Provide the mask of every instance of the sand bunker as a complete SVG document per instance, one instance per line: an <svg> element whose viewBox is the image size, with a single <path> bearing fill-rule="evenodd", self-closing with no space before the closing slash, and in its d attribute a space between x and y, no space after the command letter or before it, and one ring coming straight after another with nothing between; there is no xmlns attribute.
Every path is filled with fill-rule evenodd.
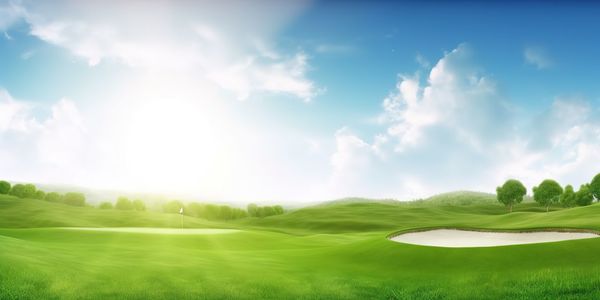
<svg viewBox="0 0 600 300"><path fill-rule="evenodd" d="M233 233L240 230L230 229L209 229L205 228L199 229L189 229L167 228L154 228L132 227L120 227L112 228L108 227L104 228L97 228L75 227L67 227L62 229L75 230L98 231L120 232L133 233L158 234L187 235L199 234L203 235Z"/></svg>
<svg viewBox="0 0 600 300"><path fill-rule="evenodd" d="M594 233L578 232L566 232L550 231L528 232L493 232L475 231L451 229L436 229L425 231L403 233L390 239L397 242L418 245L459 248L464 247L488 247L510 245L541 243L580 239L595 238L600 236Z"/></svg>

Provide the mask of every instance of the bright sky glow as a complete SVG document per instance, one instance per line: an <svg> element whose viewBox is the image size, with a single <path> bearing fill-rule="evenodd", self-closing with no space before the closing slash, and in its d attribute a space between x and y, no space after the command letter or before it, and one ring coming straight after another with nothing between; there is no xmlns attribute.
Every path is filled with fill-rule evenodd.
<svg viewBox="0 0 600 300"><path fill-rule="evenodd" d="M348 196L409 199L455 190L491 191L509 177L519 178L530 188L548 176L576 187L600 171L600 131L597 53L600 5L589 3L525 3L493 1L486 4L407 1L403 2L255 1L40 1L0 0L0 177L15 181L70 184L88 187L187 195L198 198L243 203L249 201L308 202Z"/></svg>

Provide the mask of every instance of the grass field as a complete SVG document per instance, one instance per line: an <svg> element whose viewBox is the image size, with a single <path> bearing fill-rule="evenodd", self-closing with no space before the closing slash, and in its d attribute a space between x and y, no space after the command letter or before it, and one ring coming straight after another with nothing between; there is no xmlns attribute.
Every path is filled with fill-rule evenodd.
<svg viewBox="0 0 600 300"><path fill-rule="evenodd" d="M290 299L337 299L474 298L596 298L600 297L600 239L579 240L551 243L485 248L439 248L401 244L385 239L388 235L400 230L439 226L494 229L579 228L600 230L600 205L567 209L559 209L546 213L532 202L519 205L513 213L507 214L506 209L480 194L461 193L413 203L351 200L326 203L263 219L253 218L219 223L186 217L185 226L191 228L230 228L236 231L196 231L191 234L153 233L151 227L179 227L179 216L148 212L122 212L5 197L0 197L0 299L102 299L113 298L136 299ZM147 230L94 230L93 227L147 227ZM75 230L61 227L89 227L89 230Z"/></svg>

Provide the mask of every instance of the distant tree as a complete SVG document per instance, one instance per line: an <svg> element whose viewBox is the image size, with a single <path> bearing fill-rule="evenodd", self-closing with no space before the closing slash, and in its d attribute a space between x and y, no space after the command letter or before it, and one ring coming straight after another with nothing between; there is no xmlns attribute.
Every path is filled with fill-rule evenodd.
<svg viewBox="0 0 600 300"><path fill-rule="evenodd" d="M119 197L115 205L115 209L124 210L133 210L134 208L134 206L132 202L126 197Z"/></svg>
<svg viewBox="0 0 600 300"><path fill-rule="evenodd" d="M284 210L282 206L280 205L277 205L273 206L273 207L276 215L280 215L284 213Z"/></svg>
<svg viewBox="0 0 600 300"><path fill-rule="evenodd" d="M184 210L184 214L199 218L206 218L205 215L205 205L200 203L194 202L187 204Z"/></svg>
<svg viewBox="0 0 600 300"><path fill-rule="evenodd" d="M11 188L11 184L9 182L5 181L0 181L0 194L7 194L9 193Z"/></svg>
<svg viewBox="0 0 600 300"><path fill-rule="evenodd" d="M21 198L34 198L36 193L36 189L35 185L31 184L15 184L11 189L9 193L11 195Z"/></svg>
<svg viewBox="0 0 600 300"><path fill-rule="evenodd" d="M209 220L215 220L219 218L220 212L221 210L219 206L212 204L206 204L205 207L205 218Z"/></svg>
<svg viewBox="0 0 600 300"><path fill-rule="evenodd" d="M83 193L73 192L69 192L64 195L63 202L68 205L77 206L85 206L85 196Z"/></svg>
<svg viewBox="0 0 600 300"><path fill-rule="evenodd" d="M141 200L137 199L132 202L133 206L136 211L144 211L146 210L146 206L144 202Z"/></svg>
<svg viewBox="0 0 600 300"><path fill-rule="evenodd" d="M233 211L231 207L226 205L221 205L219 208L219 210L218 219L223 220L231 220L233 217Z"/></svg>
<svg viewBox="0 0 600 300"><path fill-rule="evenodd" d="M50 192L45 195L44 200L51 202L62 202L63 200L63 196L60 194L56 192Z"/></svg>
<svg viewBox="0 0 600 300"><path fill-rule="evenodd" d="M275 215L275 211L273 207L271 206L264 206L263 209L263 216L266 217Z"/></svg>
<svg viewBox="0 0 600 300"><path fill-rule="evenodd" d="M565 207L571 207L575 205L576 203L576 195L572 186L571 185L567 185L564 190L563 194L560 195L559 199L561 204Z"/></svg>
<svg viewBox="0 0 600 300"><path fill-rule="evenodd" d="M179 213L181 208L185 207L184 206L184 205L181 201L177 200L173 200L168 202L163 205L163 212L168 213ZM184 208L184 214L188 215L190 213L185 210Z"/></svg>
<svg viewBox="0 0 600 300"><path fill-rule="evenodd" d="M562 187L555 181L550 179L546 179L537 187L533 187L534 200L541 205L546 207L547 213L549 210L549 206L553 203L559 202L559 198L563 191Z"/></svg>
<svg viewBox="0 0 600 300"><path fill-rule="evenodd" d="M107 202L103 202L99 204L99 209L113 209L113 203L111 202L105 201Z"/></svg>
<svg viewBox="0 0 600 300"><path fill-rule="evenodd" d="M497 187L496 192L497 190L497 200L509 208L509 212L512 212L513 206L514 205L522 202L523 198L527 191L524 185L520 181L513 179L508 179L501 187Z"/></svg>
<svg viewBox="0 0 600 300"><path fill-rule="evenodd" d="M40 200L44 200L46 194L45 192L41 190L37 190L33 198L36 199Z"/></svg>
<svg viewBox="0 0 600 300"><path fill-rule="evenodd" d="M256 204L252 203L251 203L247 205L247 211L249 216L252 217L257 217L258 215L258 206Z"/></svg>
<svg viewBox="0 0 600 300"><path fill-rule="evenodd" d="M581 206L585 206L590 205L593 201L593 196L590 190L590 186L589 184L585 184L580 186L580 189L576 192L575 197L575 201L577 205Z"/></svg>
<svg viewBox="0 0 600 300"><path fill-rule="evenodd" d="M589 188L590 192L594 198L598 201L600 201L600 173L594 177L589 185Z"/></svg>
<svg viewBox="0 0 600 300"><path fill-rule="evenodd" d="M248 216L248 214L245 210L237 208L236 208L234 209L233 210L233 219L237 219L244 218Z"/></svg>

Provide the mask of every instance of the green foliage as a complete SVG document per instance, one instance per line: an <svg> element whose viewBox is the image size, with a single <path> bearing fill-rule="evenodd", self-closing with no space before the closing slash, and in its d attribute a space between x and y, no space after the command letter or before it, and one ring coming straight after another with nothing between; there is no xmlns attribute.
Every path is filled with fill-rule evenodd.
<svg viewBox="0 0 600 300"><path fill-rule="evenodd" d="M73 192L69 192L65 194L63 198L63 202L68 205L77 206L84 206L85 204L85 196L83 193Z"/></svg>
<svg viewBox="0 0 600 300"><path fill-rule="evenodd" d="M222 220L224 221L237 219L247 217L247 214L245 210L231 207L227 205L221 205L207 204L194 202L186 205L184 211L186 215L209 220Z"/></svg>
<svg viewBox="0 0 600 300"><path fill-rule="evenodd" d="M580 186L580 188L576 193L575 200L577 205L581 206L585 206L590 205L593 201L593 196L590 190L590 186L589 184L585 184Z"/></svg>
<svg viewBox="0 0 600 300"><path fill-rule="evenodd" d="M512 212L513 205L517 204L522 202L523 198L527 191L524 185L520 181L513 179L509 179L501 187L497 187L496 192L497 190L497 198L499 202L509 207L510 212Z"/></svg>
<svg viewBox="0 0 600 300"><path fill-rule="evenodd" d="M113 204L112 202L106 201L107 202L103 202L99 204L98 208L101 209L113 209Z"/></svg>
<svg viewBox="0 0 600 300"><path fill-rule="evenodd" d="M284 212L283 208L279 205L273 206L258 206L252 203L247 205L247 214L252 217L259 217L261 218L266 217L283 214Z"/></svg>
<svg viewBox="0 0 600 300"><path fill-rule="evenodd" d="M35 198L37 188L32 184L15 184L11 189L9 193L11 195L21 198Z"/></svg>
<svg viewBox="0 0 600 300"><path fill-rule="evenodd" d="M40 190L36 190L36 192L33 198L36 199L40 200L44 200L46 193L44 191Z"/></svg>
<svg viewBox="0 0 600 300"><path fill-rule="evenodd" d="M60 194L56 192L50 192L46 194L44 200L51 202L63 202L63 196Z"/></svg>
<svg viewBox="0 0 600 300"><path fill-rule="evenodd" d="M546 207L547 211L550 205L559 201L559 198L563 191L562 187L555 181L550 179L546 179L537 187L533 187L534 200L541 205Z"/></svg>
<svg viewBox="0 0 600 300"><path fill-rule="evenodd" d="M115 209L122 210L133 210L134 208L134 206L132 202L126 197L119 197L115 205Z"/></svg>
<svg viewBox="0 0 600 300"><path fill-rule="evenodd" d="M163 205L163 212L168 213L179 213L181 208L185 207L184 206L184 204L180 201L176 200L172 200ZM184 208L184 213L188 214L187 213Z"/></svg>
<svg viewBox="0 0 600 300"><path fill-rule="evenodd" d="M256 204L252 203L251 203L247 205L247 211L249 216L252 217L258 217L258 206Z"/></svg>
<svg viewBox="0 0 600 300"><path fill-rule="evenodd" d="M7 194L9 193L11 188L11 184L9 182L5 181L1 180L3 181L0 181L0 194Z"/></svg>
<svg viewBox="0 0 600 300"><path fill-rule="evenodd" d="M572 207L572 206L576 205L576 195L572 186L571 185L567 185L564 190L563 194L560 195L560 203L565 207Z"/></svg>
<svg viewBox="0 0 600 300"><path fill-rule="evenodd" d="M589 188L590 192L597 201L600 201L600 173L594 177L589 185Z"/></svg>
<svg viewBox="0 0 600 300"><path fill-rule="evenodd" d="M133 206L136 211L144 211L146 210L146 206L144 202L141 200L137 199L132 202Z"/></svg>

